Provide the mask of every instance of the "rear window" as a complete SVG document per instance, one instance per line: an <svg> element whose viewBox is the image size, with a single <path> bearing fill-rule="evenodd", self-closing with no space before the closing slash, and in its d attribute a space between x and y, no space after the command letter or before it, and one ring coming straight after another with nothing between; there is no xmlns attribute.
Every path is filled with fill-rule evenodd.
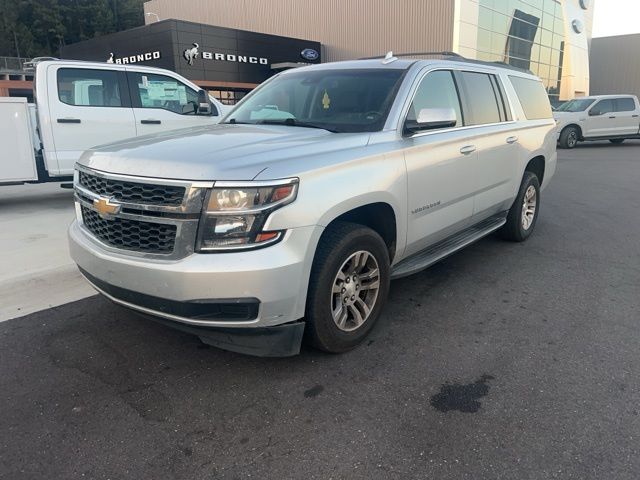
<svg viewBox="0 0 640 480"><path fill-rule="evenodd" d="M491 75L482 73L465 71L461 74L465 84L467 92L467 98L471 111L471 117L467 122L468 125L478 125L499 123L503 121L502 114Z"/></svg>
<svg viewBox="0 0 640 480"><path fill-rule="evenodd" d="M117 72L108 70L92 69L78 69L64 68L57 71L57 83L59 100L64 103L75 106L112 107L123 107L121 96L118 79Z"/></svg>
<svg viewBox="0 0 640 480"><path fill-rule="evenodd" d="M630 98L619 98L617 99L616 100L616 110L614 111L621 112L633 111L637 108L636 107L634 99Z"/></svg>
<svg viewBox="0 0 640 480"><path fill-rule="evenodd" d="M521 77L509 76L510 79L522 106L527 119L532 120L552 118L552 112L549 99L541 81Z"/></svg>

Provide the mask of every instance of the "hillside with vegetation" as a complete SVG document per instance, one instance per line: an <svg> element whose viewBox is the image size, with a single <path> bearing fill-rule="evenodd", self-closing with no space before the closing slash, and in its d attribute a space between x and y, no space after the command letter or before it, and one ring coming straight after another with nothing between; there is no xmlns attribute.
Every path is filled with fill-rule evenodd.
<svg viewBox="0 0 640 480"><path fill-rule="evenodd" d="M144 24L143 4L145 0L0 0L0 56L19 57L57 56L61 45L69 44L142 25Z"/></svg>

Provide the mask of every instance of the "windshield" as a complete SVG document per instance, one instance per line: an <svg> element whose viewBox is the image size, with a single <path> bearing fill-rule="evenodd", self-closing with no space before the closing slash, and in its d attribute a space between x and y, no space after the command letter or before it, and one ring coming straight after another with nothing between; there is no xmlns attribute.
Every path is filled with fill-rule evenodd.
<svg viewBox="0 0 640 480"><path fill-rule="evenodd" d="M385 122L404 71L393 69L356 69L352 70L319 70L292 72L277 77L258 89L238 105L223 123L275 124L326 129L333 132L371 132L381 130Z"/></svg>
<svg viewBox="0 0 640 480"><path fill-rule="evenodd" d="M564 103L559 106L556 111L573 112L578 112L585 111L590 105L594 103L595 99L575 99L577 100L572 100Z"/></svg>

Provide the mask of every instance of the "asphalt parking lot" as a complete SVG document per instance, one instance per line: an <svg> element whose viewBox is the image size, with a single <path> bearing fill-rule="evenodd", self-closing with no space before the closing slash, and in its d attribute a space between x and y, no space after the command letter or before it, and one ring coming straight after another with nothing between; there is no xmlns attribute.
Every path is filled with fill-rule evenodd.
<svg viewBox="0 0 640 480"><path fill-rule="evenodd" d="M0 478L5 479L225 479L248 478L281 479L638 479L640 469L640 141L622 145L586 144L572 151L561 151L557 174L543 198L543 207L535 235L525 244L510 244L491 236L419 274L392 283L389 305L369 341L351 353L334 357L308 349L294 359L256 359L203 346L197 338L161 326L95 296L0 324Z"/></svg>

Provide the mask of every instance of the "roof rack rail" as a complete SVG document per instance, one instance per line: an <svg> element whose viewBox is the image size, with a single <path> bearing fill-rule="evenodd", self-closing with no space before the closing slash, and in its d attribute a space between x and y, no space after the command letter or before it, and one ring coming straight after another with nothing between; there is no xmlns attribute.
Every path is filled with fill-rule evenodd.
<svg viewBox="0 0 640 480"><path fill-rule="evenodd" d="M498 67L532 75L534 75L531 70L518 67L514 66L503 61L484 61L472 59L462 58L464 59L451 60L454 61L462 61L467 63L490 66Z"/></svg>
<svg viewBox="0 0 640 480"><path fill-rule="evenodd" d="M392 57L410 57L432 55L437 55L450 57L465 58L455 52L445 51L433 51L431 52L423 52L401 53L395 53L390 52L385 55L380 55L369 57L359 58L359 60L366 60L383 59L389 56L389 53L392 53Z"/></svg>
<svg viewBox="0 0 640 480"><path fill-rule="evenodd" d="M455 61L488 66L499 67L533 75L535 75L530 70L514 66L502 61L498 61L490 62L472 59L463 56L455 52L445 51L438 52L423 52L401 53L388 52L385 56L378 56L362 58L358 60L366 60L383 59L387 64L402 57L414 57L431 55L435 56L437 55L445 57L450 61Z"/></svg>

